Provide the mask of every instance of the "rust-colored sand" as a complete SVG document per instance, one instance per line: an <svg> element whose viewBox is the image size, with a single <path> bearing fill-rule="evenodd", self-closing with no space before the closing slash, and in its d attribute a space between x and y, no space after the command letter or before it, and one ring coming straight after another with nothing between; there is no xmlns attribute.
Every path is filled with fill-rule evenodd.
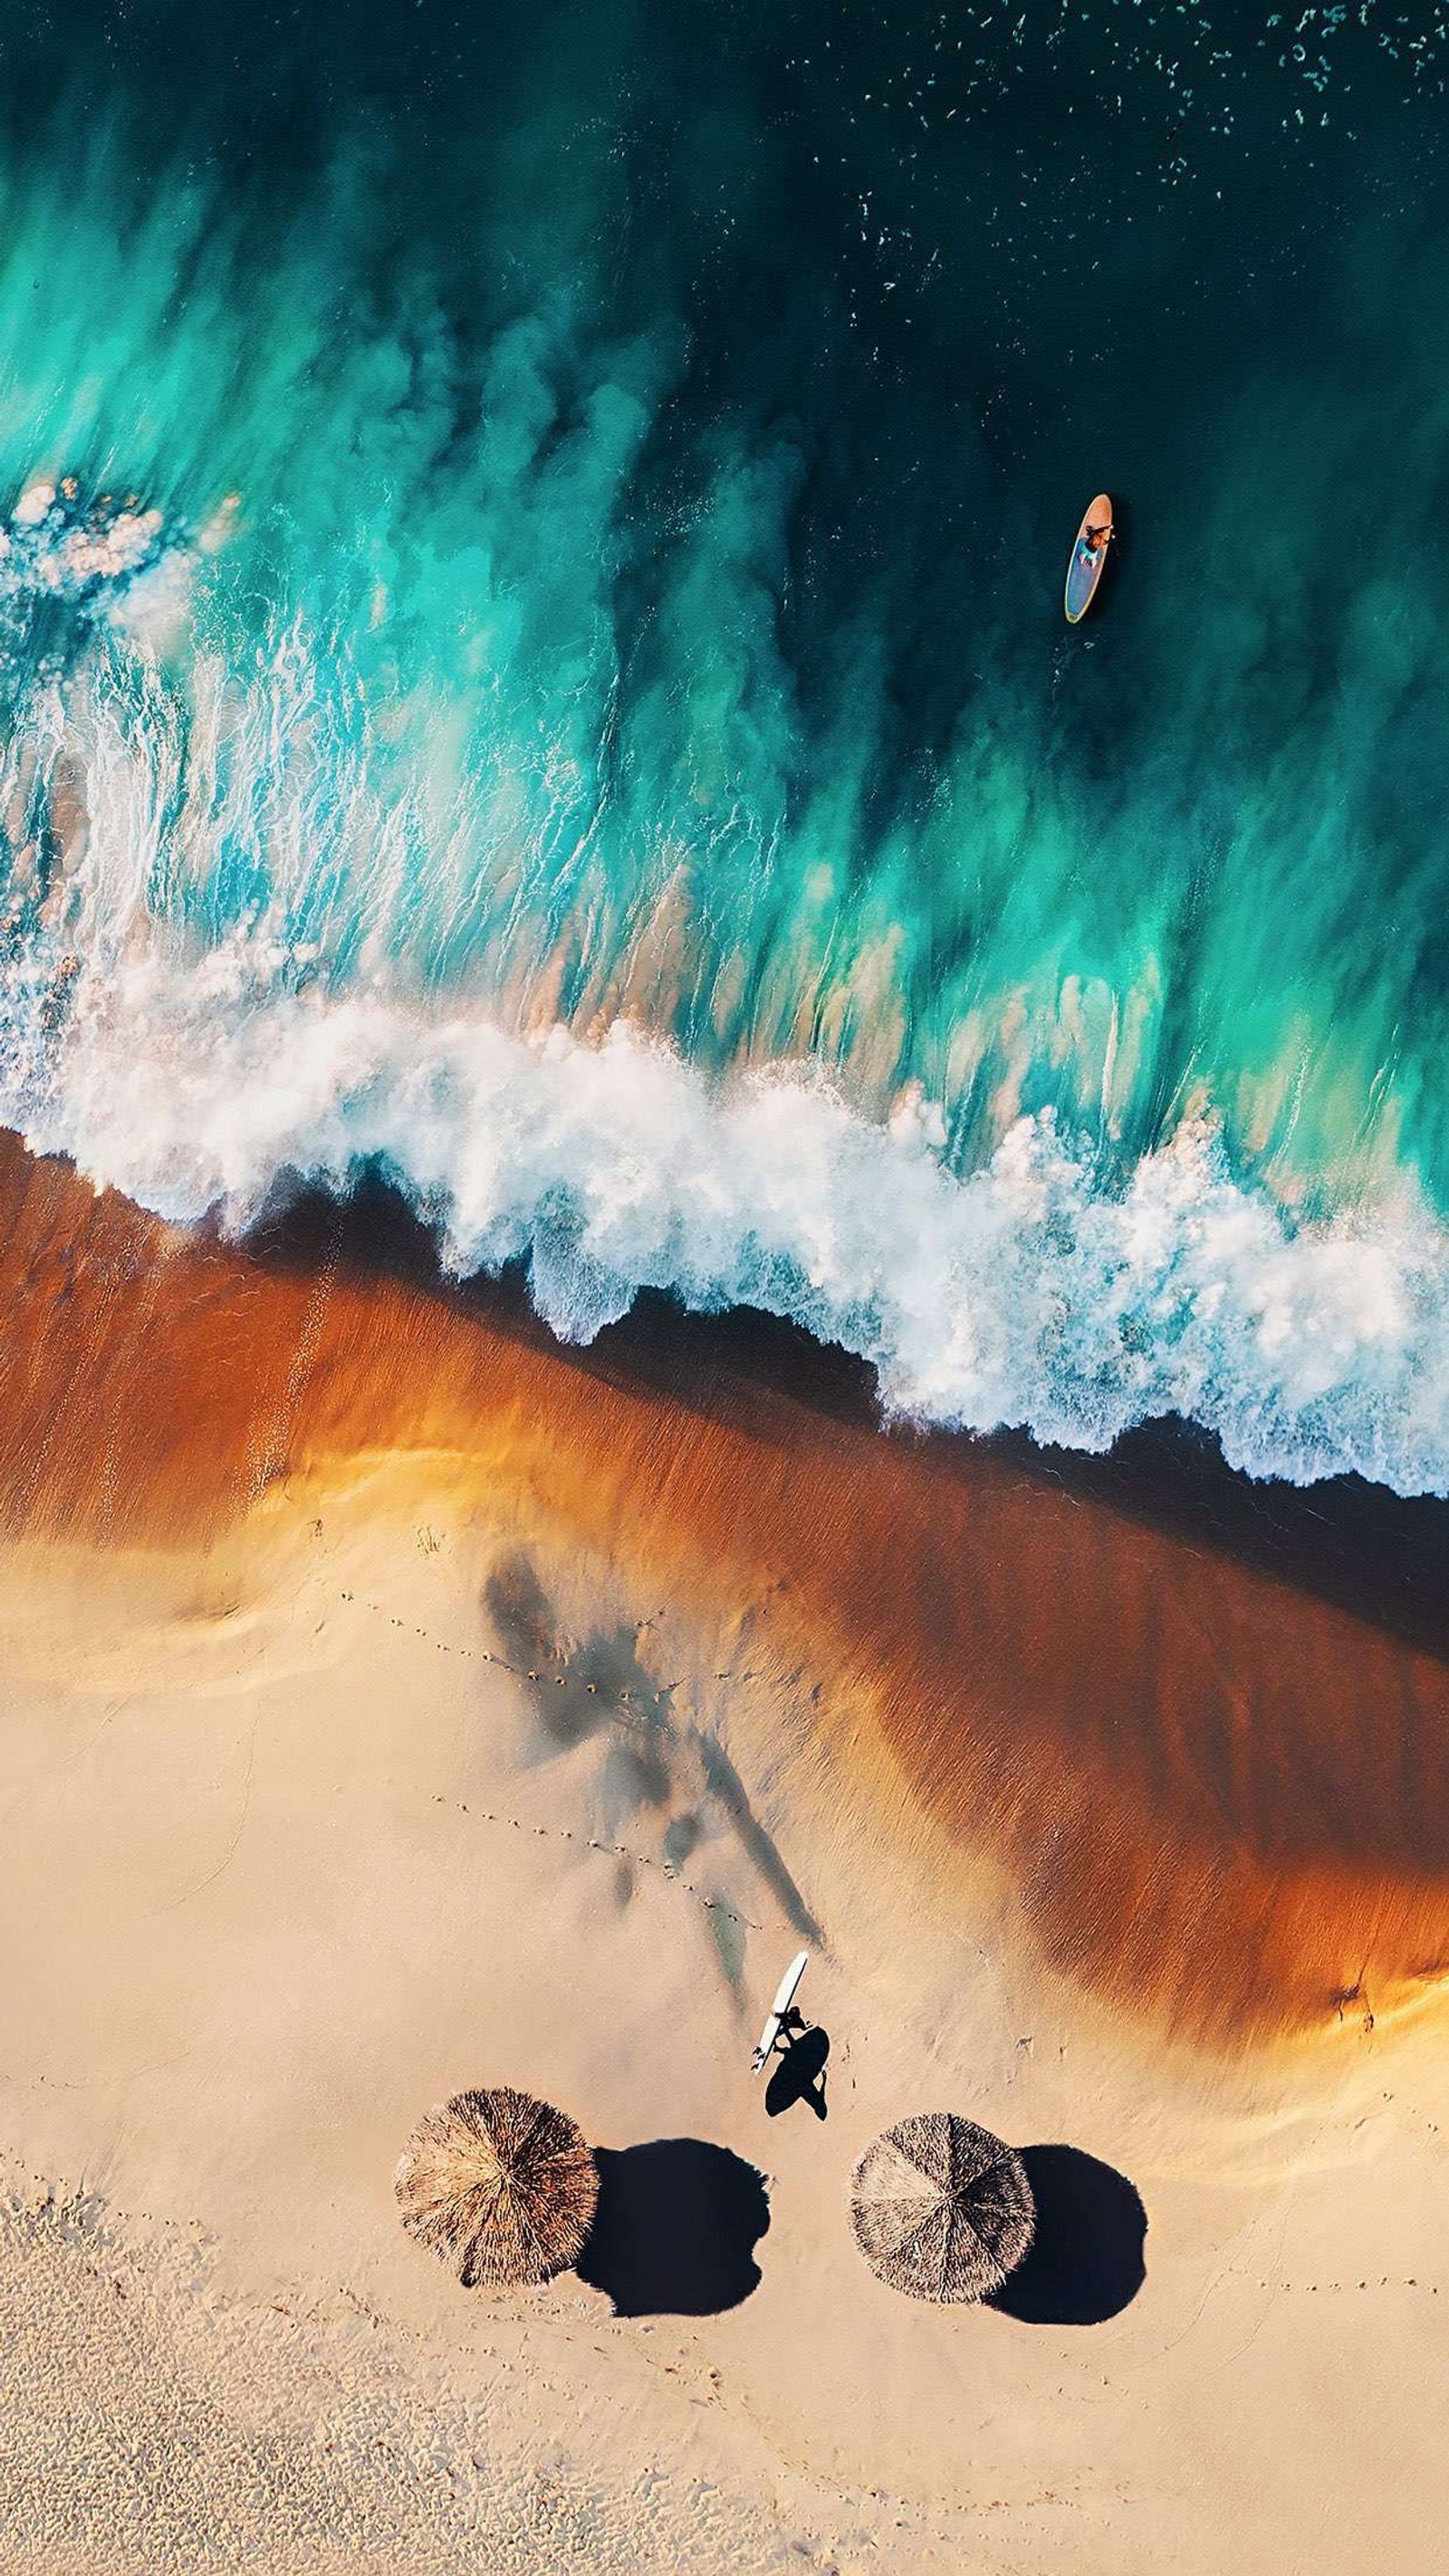
<svg viewBox="0 0 1449 2576"><path fill-rule="evenodd" d="M1449 1670L1439 1656L1204 1544L1151 1526L978 1446L887 1436L727 1374L702 1327L698 1388L663 1392L416 1284L355 1274L335 1254L289 1267L172 1231L7 1140L0 1147L0 1511L10 1529L164 1547L215 1535L275 1480L385 1449L447 1450L544 1507L566 1529L706 1604L770 1596L817 1670L872 1710L903 1778L963 1851L1002 1863L1050 1964L1184 2039L1231 2045L1300 2033L1407 1997L1449 1969Z"/></svg>

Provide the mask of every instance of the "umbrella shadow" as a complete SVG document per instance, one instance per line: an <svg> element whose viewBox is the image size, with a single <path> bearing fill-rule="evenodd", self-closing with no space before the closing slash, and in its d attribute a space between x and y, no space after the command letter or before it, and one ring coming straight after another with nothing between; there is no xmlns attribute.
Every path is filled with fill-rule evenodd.
<svg viewBox="0 0 1449 2576"><path fill-rule="evenodd" d="M807 2103L821 2122L828 2118L825 2069L830 2049L829 2034L820 2026L803 2025L790 2037L771 2075L765 2092L765 2110L772 2119L800 2102Z"/></svg>
<svg viewBox="0 0 1449 2576"><path fill-rule="evenodd" d="M1145 2278L1146 2209L1132 2182L1111 2166L1071 2146L1053 2143L1020 2150L1036 2206L1036 2232L1028 2254L986 2304L1025 2323L1090 2326L1115 2316L1135 2297Z"/></svg>
<svg viewBox="0 0 1449 2576"><path fill-rule="evenodd" d="M622 2151L596 2150L600 2192L590 2237L575 2267L579 2278L608 2295L618 2316L711 2315L741 2304L762 2278L752 2251L771 2221L763 2174L731 2150L689 2138L652 2141Z"/></svg>

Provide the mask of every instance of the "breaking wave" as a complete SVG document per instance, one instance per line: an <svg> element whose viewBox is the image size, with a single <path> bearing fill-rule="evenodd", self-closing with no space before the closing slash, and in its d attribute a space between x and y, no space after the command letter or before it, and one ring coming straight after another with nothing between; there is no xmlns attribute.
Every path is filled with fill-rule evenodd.
<svg viewBox="0 0 1449 2576"><path fill-rule="evenodd" d="M338 936L306 901L251 903L222 931L166 900L156 872L173 863L199 776L220 777L220 740L288 732L298 688L316 713L317 674L295 633L269 661L260 705L221 691L207 719L205 665L186 674L187 735L164 657L227 523L169 539L159 516L44 485L23 494L0 550L0 618L31 677L29 721L0 766L0 788L32 827L12 866L8 951L0 984L0 1115L41 1152L58 1151L167 1218L251 1225L285 1175L343 1192L380 1167L438 1231L445 1264L464 1276L526 1262L537 1308L561 1338L587 1342L650 1287L703 1311L747 1304L791 1319L871 1363L888 1414L979 1431L1024 1426L1037 1440L1099 1451L1141 1419L1176 1412L1216 1432L1230 1461L1253 1474L1305 1481L1350 1469L1406 1492L1449 1486L1449 1244L1410 1182L1356 1210L1300 1220L1235 1176L1219 1119L1201 1104L1128 1164L1074 1137L1054 1106L999 1115L997 1140L973 1169L953 1168L948 1117L917 1079L899 1082L886 1115L867 1116L819 1061L706 1068L626 1014L581 1034L529 1002L528 1025L508 1026L464 995L412 986L389 938ZM380 820L364 800L350 821L374 861ZM317 793L319 740L314 732L299 794ZM273 844L290 837L281 800L270 814ZM264 783L280 801L283 769L274 752ZM312 889L318 852L305 847L299 882ZM56 608L44 654L35 629ZM206 847L228 837L213 812Z"/></svg>
<svg viewBox="0 0 1449 2576"><path fill-rule="evenodd" d="M239 1230L256 1218L281 1173L344 1190L380 1165L439 1230L446 1264L463 1275L526 1260L537 1308L562 1338L586 1342L648 1286L700 1310L745 1303L792 1319L872 1363L889 1413L980 1431L1022 1425L1039 1440L1101 1451L1132 1423L1172 1411L1215 1431L1230 1461L1252 1474L1304 1481L1350 1469L1409 1493L1449 1482L1449 1339L1445 1239L1424 1213L1290 1227L1265 1199L1234 1182L1210 1123L1190 1122L1105 1194L1046 1114L1019 1119L983 1169L959 1179L942 1166L939 1119L924 1100L905 1099L885 1127L866 1121L818 1076L777 1071L710 1082L672 1050L621 1024L588 1046L560 1026L527 1040L472 1018L420 1022L380 997L255 999L255 980L239 952L177 981L152 959L132 966L97 1010L77 1014L50 1109L28 1128L33 1146L73 1153L86 1171L174 1220L218 1210Z"/></svg>
<svg viewBox="0 0 1449 2576"><path fill-rule="evenodd" d="M326 10L296 33L295 91L221 50L167 86L168 13L119 88L105 38L88 108L43 46L0 142L0 494L0 1118L169 1217L248 1225L290 1174L342 1191L379 1166L407 1191L460 1274L522 1261L554 1330L587 1339L646 1289L784 1314L868 1360L893 1415L1099 1449L1149 1415L1188 1415L1249 1472L1304 1480L1352 1469L1405 1491L1449 1491L1449 846L1443 822L1444 403L1449 327L1427 163L1396 214L1394 135L1440 93L1365 9L1310 61L1207 45L1163 162L1161 48L1086 22L956 44L901 125L895 12L816 59L806 11L758 21L601 4L558 10L559 45L480 20L451 111L435 115L430 23L401 95L394 12L375 61ZM1065 636L1059 573L1080 502L1120 461L1144 541L1093 631ZM1378 119L1375 143L1330 118L1333 84ZM1114 118L1084 115L1107 48ZM1229 75L1256 117L1246 143L1226 109ZM1373 489L1374 508L1342 531L1342 493Z"/></svg>
<svg viewBox="0 0 1449 2576"><path fill-rule="evenodd" d="M227 516L200 539L167 536L160 516L46 485L27 489L0 544L0 623L32 680L28 727L13 740L0 780L31 832L15 855L0 1008L0 1115L40 1151L59 1151L166 1217L249 1227L288 1174L343 1193L380 1166L438 1231L445 1264L464 1276L526 1262L537 1308L560 1337L587 1342L650 1287L703 1311L748 1304L794 1320L871 1363L888 1413L978 1431L1021 1425L1039 1440L1102 1450L1133 1422L1172 1411L1212 1429L1240 1468L1302 1481L1350 1468L1409 1492L1449 1482L1449 1246L1405 1183L1396 1206L1301 1223L1234 1177L1219 1121L1200 1108L1125 1169L1070 1139L1052 1106L1010 1115L977 1169L952 1169L947 1116L917 1080L900 1083L887 1116L865 1116L818 1060L708 1070L625 1015L583 1036L556 1019L511 1028L448 992L402 994L403 971L387 940L339 940L314 913L310 939L275 893L218 932L158 898L157 874L185 832L188 760L162 657ZM294 635L262 694L276 732L278 678L309 696L317 677ZM190 785L221 765L203 746L196 673L188 680ZM378 820L363 805L359 859L374 854ZM230 707L233 743L247 740L244 693Z"/></svg>

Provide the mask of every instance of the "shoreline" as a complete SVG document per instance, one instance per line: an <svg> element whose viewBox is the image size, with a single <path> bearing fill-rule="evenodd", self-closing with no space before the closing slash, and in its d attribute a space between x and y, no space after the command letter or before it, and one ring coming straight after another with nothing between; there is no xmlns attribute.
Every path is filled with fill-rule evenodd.
<svg viewBox="0 0 1449 2576"><path fill-rule="evenodd" d="M397 1188L371 1177L345 1202L313 1188L298 1191L262 1219L240 1246L265 1269L307 1275L329 1260L360 1281L382 1277L423 1292L597 1381L645 1387L718 1419L739 1420L753 1394L785 1397L828 1419L920 1450L946 1470L956 1461L964 1476L984 1456L1117 1515L1205 1544L1435 1654L1449 1656L1449 1498L1402 1496L1353 1474L1299 1487L1278 1479L1258 1480L1227 1464L1215 1435L1177 1416L1136 1425L1105 1454L1041 1446L1020 1430L978 1435L890 1421L883 1415L869 1363L785 1320L751 1307L698 1315L661 1291L643 1291L628 1315L584 1347L560 1343L534 1311L521 1266L500 1278L457 1282L441 1269L434 1234Z"/></svg>
<svg viewBox="0 0 1449 2576"><path fill-rule="evenodd" d="M558 1348L513 1283L491 1291L440 1288L428 1240L393 1199L340 1207L307 1198L245 1248L175 1232L11 1144L0 1148L0 1204L9 1222L0 1279L12 1339L0 1373L0 1513L9 1529L112 1547L213 1545L271 1490L372 1455L447 1453L477 1490L514 1492L583 1545L711 1616L758 1617L865 1735L849 1781L968 1874L984 1866L1010 1884L1020 1937L1046 1968L1174 2042L1222 2055L1335 2031L1348 1998L1378 2013L1422 2004L1449 1968L1449 1668L1422 1641L1438 1632L1429 1586L1449 1508L1396 1506L1363 1488L1328 1497L1259 1494L1179 1440L1141 1441L1127 1459L1062 1463L1021 1447L881 1430L860 1371L780 1327L646 1309L585 1352ZM1312 1587L1296 1576L1320 1527L1327 1534Z"/></svg>

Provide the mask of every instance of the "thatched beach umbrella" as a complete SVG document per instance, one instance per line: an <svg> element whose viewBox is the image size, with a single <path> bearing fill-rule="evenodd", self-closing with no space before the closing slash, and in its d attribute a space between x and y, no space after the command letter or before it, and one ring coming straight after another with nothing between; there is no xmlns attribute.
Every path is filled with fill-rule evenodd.
<svg viewBox="0 0 1449 2576"><path fill-rule="evenodd" d="M852 2220L859 2249L882 2280L907 2295L938 2302L976 2301L997 2290L1026 2255L1034 2235L1035 2213L1030 2185L1019 2155L992 2134L955 2114L931 2113L908 2118L875 2139L857 2166L852 2185Z"/></svg>
<svg viewBox="0 0 1449 2576"><path fill-rule="evenodd" d="M422 2115L396 2168L395 2188L406 2230L456 2270L464 2287L537 2284L575 2263L588 2238L599 2191L595 2159L577 2125L565 2113L535 2098L507 2087L464 2092Z"/></svg>

